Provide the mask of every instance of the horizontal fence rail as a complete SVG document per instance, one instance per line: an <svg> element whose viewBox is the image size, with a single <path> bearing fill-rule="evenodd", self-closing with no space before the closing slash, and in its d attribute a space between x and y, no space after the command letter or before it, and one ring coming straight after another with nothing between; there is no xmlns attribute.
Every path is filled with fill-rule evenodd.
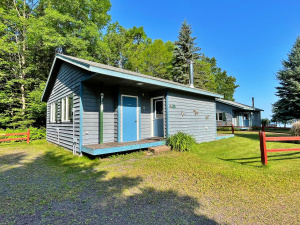
<svg viewBox="0 0 300 225"><path fill-rule="evenodd" d="M268 163L267 152L274 152L293 151L300 151L300 148L296 148L280 149L267 149L266 145L266 141L300 141L300 137L299 136L295 137L266 137L266 136L265 132L261 131L259 133L260 144L261 158L261 160L262 164L267 165Z"/></svg>
<svg viewBox="0 0 300 225"><path fill-rule="evenodd" d="M0 139L0 142L8 141L19 140L27 140L27 143L29 143L30 139L30 130L26 131L28 132L22 133L18 133L4 134L0 134L0 138L2 136L22 136L26 135L27 137L16 138L12 138Z"/></svg>
<svg viewBox="0 0 300 225"><path fill-rule="evenodd" d="M220 127L230 127L233 135L234 133L234 128L248 128L251 126L236 126L233 125L229 126L217 126L217 128ZM262 128L262 132L263 131L265 130L265 126L263 125L262 127L258 127L258 128Z"/></svg>
<svg viewBox="0 0 300 225"><path fill-rule="evenodd" d="M257 128L261 128L262 131L265 131L267 129L272 129L285 130L289 130L290 128L274 127L267 127L263 125L261 126L254 126ZM236 126L232 125L228 126L219 126L218 124L217 128L222 127L230 127L232 131L232 134L234 134L234 128L248 128L252 126ZM276 132L279 133L281 132Z"/></svg>

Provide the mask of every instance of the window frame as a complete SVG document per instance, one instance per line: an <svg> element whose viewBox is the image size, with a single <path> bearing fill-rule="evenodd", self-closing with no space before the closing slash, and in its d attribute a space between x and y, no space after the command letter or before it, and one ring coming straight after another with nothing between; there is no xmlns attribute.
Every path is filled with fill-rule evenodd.
<svg viewBox="0 0 300 225"><path fill-rule="evenodd" d="M163 108L163 100L159 100L155 101L155 115L154 113L155 119L163 119L164 115ZM157 103L160 102L161 102L162 106L162 113L160 114L158 114L156 108L157 110ZM156 116L159 115L158 117Z"/></svg>
<svg viewBox="0 0 300 225"><path fill-rule="evenodd" d="M218 115L218 121L223 121L223 112L219 112ZM220 120L220 116L221 114L221 118Z"/></svg>
<svg viewBox="0 0 300 225"><path fill-rule="evenodd" d="M62 98L61 105L61 122L65 123L70 122L70 113L69 106L70 108L69 104L70 104L69 96L65 96L67 97Z"/></svg>
<svg viewBox="0 0 300 225"><path fill-rule="evenodd" d="M51 104L50 102L50 123L54 123L58 122L56 120L56 109L57 111L56 106L56 102L52 102Z"/></svg>

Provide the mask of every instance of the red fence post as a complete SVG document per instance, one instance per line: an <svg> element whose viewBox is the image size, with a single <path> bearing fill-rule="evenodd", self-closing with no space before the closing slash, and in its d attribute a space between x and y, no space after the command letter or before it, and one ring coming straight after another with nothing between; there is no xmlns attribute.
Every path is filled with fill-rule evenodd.
<svg viewBox="0 0 300 225"><path fill-rule="evenodd" d="M262 125L262 130L264 133L265 129L265 125Z"/></svg>
<svg viewBox="0 0 300 225"><path fill-rule="evenodd" d="M30 129L28 129L27 136L27 143L29 143L30 139Z"/></svg>
<svg viewBox="0 0 300 225"><path fill-rule="evenodd" d="M267 165L268 163L267 154L266 143L266 139L265 132L261 132L263 131L259 132L260 145L261 155L261 161L263 165Z"/></svg>
<svg viewBox="0 0 300 225"><path fill-rule="evenodd" d="M231 125L232 129L232 134L234 134L234 128L233 124Z"/></svg>

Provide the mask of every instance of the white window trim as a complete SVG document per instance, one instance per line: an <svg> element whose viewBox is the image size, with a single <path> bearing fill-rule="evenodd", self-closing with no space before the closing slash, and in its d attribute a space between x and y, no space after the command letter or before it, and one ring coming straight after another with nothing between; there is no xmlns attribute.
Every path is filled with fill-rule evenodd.
<svg viewBox="0 0 300 225"><path fill-rule="evenodd" d="M56 118L55 114L56 108L55 110L56 106L55 102L52 102L50 105L50 121L51 123L55 123L56 122Z"/></svg>
<svg viewBox="0 0 300 225"><path fill-rule="evenodd" d="M62 99L62 101L61 108L62 106L61 113L61 121L64 122L70 122L70 118L69 105L69 96L68 96Z"/></svg>
<svg viewBox="0 0 300 225"><path fill-rule="evenodd" d="M224 121L223 120L223 112L219 112L218 114L217 112L217 121ZM218 115L222 114L222 119L220 120L220 116Z"/></svg>
<svg viewBox="0 0 300 225"><path fill-rule="evenodd" d="M150 107L151 113L150 113L151 129L151 137L154 137L154 114L153 101L156 99L162 98L164 101L164 96L160 96L156 97L150 98ZM165 120L165 114L163 117L163 120ZM166 107L168 107L167 105ZM165 121L164 122L165 124Z"/></svg>

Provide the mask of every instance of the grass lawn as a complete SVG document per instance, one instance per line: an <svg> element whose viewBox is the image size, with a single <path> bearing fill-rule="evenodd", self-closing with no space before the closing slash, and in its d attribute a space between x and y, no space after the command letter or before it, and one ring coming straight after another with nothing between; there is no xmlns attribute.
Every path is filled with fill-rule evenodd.
<svg viewBox="0 0 300 225"><path fill-rule="evenodd" d="M199 144L189 153L170 152L154 156L148 156L143 152L136 152L129 154L103 158L74 157L71 152L42 140L38 141L17 143L1 143L0 151L0 224L300 224L300 152L291 152L269 153L269 166L261 166L260 157L258 134L254 132L236 132L235 137L213 142ZM295 147L295 144L285 143L267 143L268 148ZM267 134L275 136L279 134Z"/></svg>

